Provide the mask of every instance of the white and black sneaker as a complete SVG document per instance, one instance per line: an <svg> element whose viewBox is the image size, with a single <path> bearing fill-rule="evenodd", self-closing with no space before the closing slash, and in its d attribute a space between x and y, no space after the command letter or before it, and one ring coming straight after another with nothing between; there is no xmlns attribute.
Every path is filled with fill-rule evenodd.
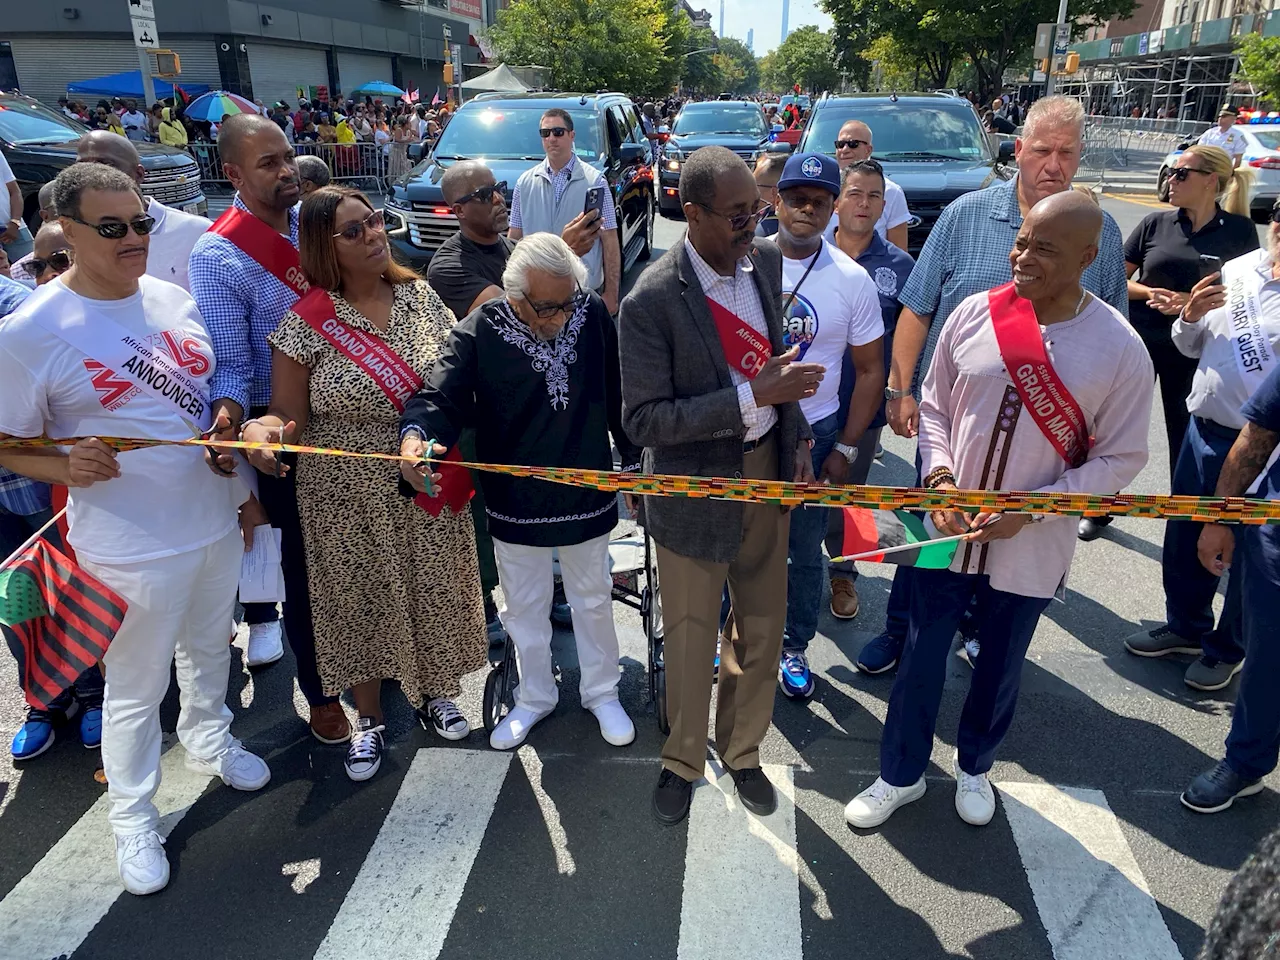
<svg viewBox="0 0 1280 960"><path fill-rule="evenodd" d="M428 701L426 705L419 713L430 722L436 733L444 739L455 741L463 739L469 735L470 729L468 722L452 700L444 698L436 698Z"/></svg>
<svg viewBox="0 0 1280 960"><path fill-rule="evenodd" d="M384 743L382 735L385 728L382 724L375 724L372 717L360 716L344 762L347 776L354 781L364 781L375 775L380 766Z"/></svg>

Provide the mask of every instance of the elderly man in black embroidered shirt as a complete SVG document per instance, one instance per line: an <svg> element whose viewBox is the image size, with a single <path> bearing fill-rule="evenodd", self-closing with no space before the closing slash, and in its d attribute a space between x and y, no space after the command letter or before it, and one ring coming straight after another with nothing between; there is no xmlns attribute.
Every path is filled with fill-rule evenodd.
<svg viewBox="0 0 1280 960"><path fill-rule="evenodd" d="M527 236L511 253L502 277L504 297L486 302L457 325L423 388L408 402L402 418L402 455L420 457L429 439L437 440L436 455L453 446L463 428L474 427L480 462L609 470L614 467L609 438L611 431L627 468L638 469L640 454L621 429L621 391L616 330L602 299L585 289L586 269L566 243L552 233ZM612 583L608 563L608 538L618 516L615 494L534 479L482 472L481 481L505 605L501 615L519 654L520 681L515 708L494 731L489 742L495 749L511 749L523 742L531 728L555 709L558 699L551 658L552 552L557 547L565 590L572 612L581 670L581 705L595 714L604 740L619 747L634 740L634 726L618 701L618 644L612 616ZM403 465L403 479L420 492L425 486L422 468Z"/></svg>

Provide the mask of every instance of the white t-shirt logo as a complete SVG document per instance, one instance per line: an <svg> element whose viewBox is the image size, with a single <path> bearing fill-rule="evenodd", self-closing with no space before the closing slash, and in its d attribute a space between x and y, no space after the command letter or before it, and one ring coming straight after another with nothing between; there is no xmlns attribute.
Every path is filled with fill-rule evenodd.
<svg viewBox="0 0 1280 960"><path fill-rule="evenodd" d="M802 360L817 336L819 325L818 314L812 302L802 295L797 294L792 298L786 314L783 318L783 337L784 351L798 345L799 349L798 359ZM791 296L790 292L784 292L784 302Z"/></svg>

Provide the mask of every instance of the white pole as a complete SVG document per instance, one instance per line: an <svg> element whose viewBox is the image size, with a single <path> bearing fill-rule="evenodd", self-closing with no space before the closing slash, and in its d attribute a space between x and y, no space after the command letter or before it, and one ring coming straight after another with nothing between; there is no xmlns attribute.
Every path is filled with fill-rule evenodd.
<svg viewBox="0 0 1280 960"><path fill-rule="evenodd" d="M36 531L7 558L2 562L0 562L0 568L7 566L38 539L40 538L43 533L57 522L66 513L66 506Z"/></svg>
<svg viewBox="0 0 1280 960"><path fill-rule="evenodd" d="M1066 25L1068 0L1059 0L1059 7L1054 32L1053 44L1051 48L1048 63L1049 70L1046 70L1045 97L1053 93L1053 73L1055 65L1058 30Z"/></svg>
<svg viewBox="0 0 1280 960"><path fill-rule="evenodd" d="M147 112L157 99L155 93L151 70L150 53L146 48L138 47L138 51L144 98L146 109L142 112Z"/></svg>

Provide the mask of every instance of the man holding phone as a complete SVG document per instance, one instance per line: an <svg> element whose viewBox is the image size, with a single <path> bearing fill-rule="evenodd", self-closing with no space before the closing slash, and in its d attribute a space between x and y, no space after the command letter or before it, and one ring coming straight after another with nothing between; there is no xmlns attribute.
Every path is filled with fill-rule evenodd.
<svg viewBox="0 0 1280 960"><path fill-rule="evenodd" d="M587 267L589 287L600 294L611 314L618 312L621 275L621 253L614 202L608 182L601 172L575 156L574 120L565 109L549 108L540 118L539 133L547 160L522 174L516 184L509 219L508 239L517 241L526 234L549 232L560 235L567 226L580 220L596 224L600 235L581 259Z"/></svg>

